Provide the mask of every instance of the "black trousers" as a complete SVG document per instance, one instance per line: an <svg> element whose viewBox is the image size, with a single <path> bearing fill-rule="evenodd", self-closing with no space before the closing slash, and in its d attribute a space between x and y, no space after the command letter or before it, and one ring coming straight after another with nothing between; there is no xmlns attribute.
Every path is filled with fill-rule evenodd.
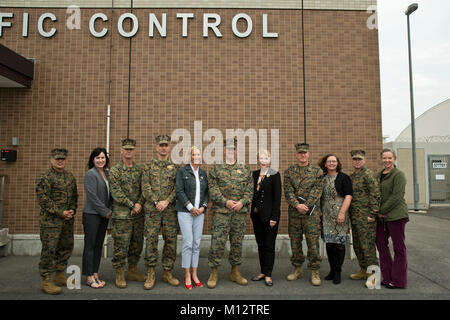
<svg viewBox="0 0 450 320"><path fill-rule="evenodd" d="M257 217L252 216L253 228L258 247L259 258L261 270L261 273L269 277L271 276L274 264L275 256L275 244L278 231L278 223L272 228L269 221L263 222Z"/></svg>
<svg viewBox="0 0 450 320"><path fill-rule="evenodd" d="M98 272L101 259L102 249L105 236L109 220L100 216L101 215L83 213L84 241L84 247L82 263L82 275L90 276Z"/></svg>

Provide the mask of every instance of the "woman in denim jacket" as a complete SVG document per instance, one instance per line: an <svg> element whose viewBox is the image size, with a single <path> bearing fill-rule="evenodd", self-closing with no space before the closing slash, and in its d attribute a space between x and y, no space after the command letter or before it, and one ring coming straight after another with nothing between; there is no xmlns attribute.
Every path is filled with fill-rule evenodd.
<svg viewBox="0 0 450 320"><path fill-rule="evenodd" d="M202 283L198 278L197 273L200 249L200 242L202 237L204 216L209 200L207 174L200 168L201 158L201 151L195 146L191 148L190 163L179 169L177 173L176 182L177 203L175 208L178 212L178 219L183 239L182 252L182 266L185 270L184 284L186 289L191 290L193 287L193 283L197 287L203 287Z"/></svg>

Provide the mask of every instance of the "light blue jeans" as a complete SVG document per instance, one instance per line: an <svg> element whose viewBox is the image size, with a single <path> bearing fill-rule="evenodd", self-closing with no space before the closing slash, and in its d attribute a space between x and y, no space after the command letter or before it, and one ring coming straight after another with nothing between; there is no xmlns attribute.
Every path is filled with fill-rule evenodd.
<svg viewBox="0 0 450 320"><path fill-rule="evenodd" d="M200 249L200 242L202 237L204 218L204 213L199 216L193 216L187 212L178 212L178 219L183 240L182 247L182 268L197 268L199 259Z"/></svg>

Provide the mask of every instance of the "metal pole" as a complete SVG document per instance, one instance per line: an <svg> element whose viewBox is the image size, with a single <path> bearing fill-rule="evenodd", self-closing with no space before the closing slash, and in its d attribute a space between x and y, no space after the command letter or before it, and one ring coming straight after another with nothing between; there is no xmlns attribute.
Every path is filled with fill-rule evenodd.
<svg viewBox="0 0 450 320"><path fill-rule="evenodd" d="M110 42L109 52L110 66L109 75L108 96L107 117L106 150L109 158L110 151L109 153L110 138L110 120L111 116L110 112L111 108L111 94L112 72L112 56L113 40L112 33L111 31ZM103 248L103 255L106 259L108 255L108 231L105 234ZM112 30L114 18L114 0L112 0L111 7L111 30ZM108 223L107 230L111 229L111 218Z"/></svg>
<svg viewBox="0 0 450 320"><path fill-rule="evenodd" d="M108 91L108 95L107 116L107 129L106 146L106 150L109 156L110 133L110 122L111 114L110 116L111 104L111 95L112 73L112 56L113 42L112 31L110 35L109 57L109 72ZM114 15L114 0L112 0L111 7L111 31L113 27Z"/></svg>
<svg viewBox="0 0 450 320"><path fill-rule="evenodd" d="M0 198L0 231L3 227L2 226L3 221L3 217L4 199L4 193L5 177L7 176L1 176L1 181Z"/></svg>
<svg viewBox="0 0 450 320"><path fill-rule="evenodd" d="M305 53L304 32L304 4L303 0L301 1L302 7L302 53L303 73L303 90L304 110L304 143L308 142L307 141L307 136L306 138L307 132L307 127L306 129L307 124L306 117L306 83L305 62Z"/></svg>
<svg viewBox="0 0 450 320"><path fill-rule="evenodd" d="M129 138L130 124L130 100L131 80L131 72L132 52L132 37L130 37L129 43L129 56L128 75L128 99L127 118L127 138ZM133 13L133 0L131 0L131 13Z"/></svg>
<svg viewBox="0 0 450 320"><path fill-rule="evenodd" d="M417 169L416 146L415 126L414 103L413 85L412 70L411 46L410 31L410 23L409 14L407 14L408 43L409 63L410 92L411 117L411 132L412 146L413 168L413 177L414 199L414 210L417 211L419 210L418 205L419 207L419 186L417 180Z"/></svg>

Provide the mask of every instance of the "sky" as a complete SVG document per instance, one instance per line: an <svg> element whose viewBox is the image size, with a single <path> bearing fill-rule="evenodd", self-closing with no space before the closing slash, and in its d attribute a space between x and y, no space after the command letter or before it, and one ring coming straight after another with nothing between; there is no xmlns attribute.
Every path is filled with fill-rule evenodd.
<svg viewBox="0 0 450 320"><path fill-rule="evenodd" d="M450 0L378 0L377 5L380 59L381 94L383 137L387 137L387 141L393 141L411 122L408 52L407 20L405 12L409 5L413 3L418 3L418 9L410 15L414 103L415 119L434 106L450 98Z"/></svg>

